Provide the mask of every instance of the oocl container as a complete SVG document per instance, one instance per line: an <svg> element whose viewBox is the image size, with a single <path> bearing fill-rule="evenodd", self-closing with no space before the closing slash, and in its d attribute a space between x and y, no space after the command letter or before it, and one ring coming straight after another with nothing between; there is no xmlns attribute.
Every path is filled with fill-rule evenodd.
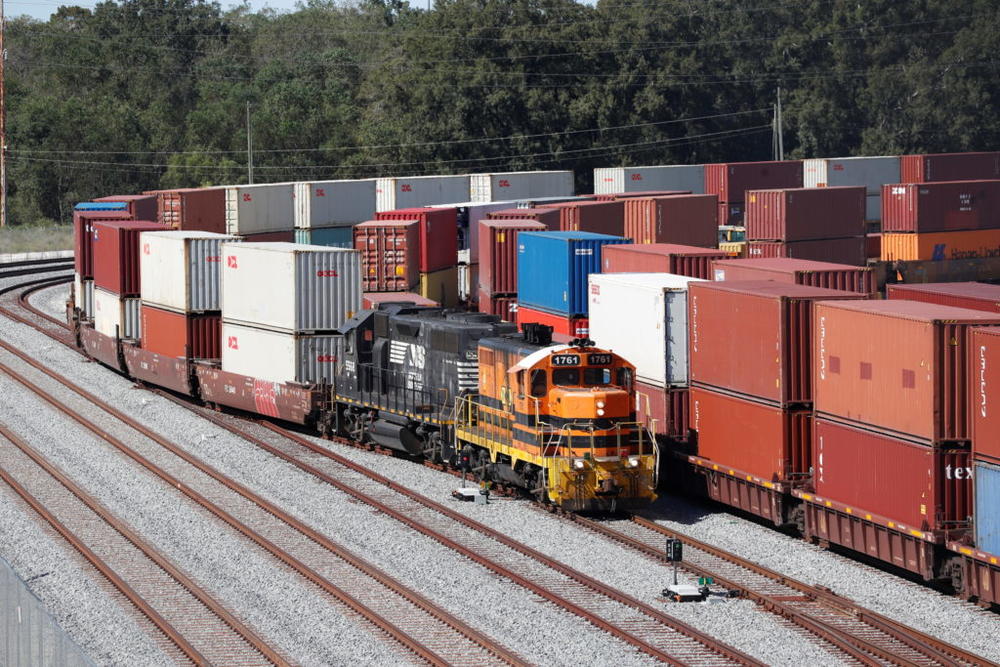
<svg viewBox="0 0 1000 667"><path fill-rule="evenodd" d="M900 299L930 303L995 313L1000 313L1000 285L975 282L955 283L894 284L886 286L888 299Z"/></svg>
<svg viewBox="0 0 1000 667"><path fill-rule="evenodd" d="M628 167L594 168L594 192L598 194L658 190L687 190L693 193L705 193L704 165L662 165L658 166Z"/></svg>
<svg viewBox="0 0 1000 667"><path fill-rule="evenodd" d="M975 152L973 153L955 153L912 155L902 156L900 165L901 183L921 183L941 181L971 180L1000 178L1000 152Z"/></svg>
<svg viewBox="0 0 1000 667"><path fill-rule="evenodd" d="M724 259L712 261L712 278L717 281L771 280L779 282L789 283L869 294L875 293L877 287L874 275L871 269L839 264L787 258L770 258L748 259Z"/></svg>
<svg viewBox="0 0 1000 667"><path fill-rule="evenodd" d="M93 221L92 248L94 260L94 280L97 287L123 296L136 297L140 295L140 253L139 240L141 232L161 233L169 230L156 222L138 221Z"/></svg>
<svg viewBox="0 0 1000 667"><path fill-rule="evenodd" d="M141 194L132 194L130 195L118 195L96 198L94 202L118 202L126 204L126 209L135 220L157 221L157 200L155 195Z"/></svg>
<svg viewBox="0 0 1000 667"><path fill-rule="evenodd" d="M1000 257L1000 229L928 233L882 233L880 256L883 261L904 261L970 259Z"/></svg>
<svg viewBox="0 0 1000 667"><path fill-rule="evenodd" d="M436 204L470 201L470 175L465 175L400 177L396 178L379 178L376 182L376 210L380 212L406 208L421 207Z"/></svg>
<svg viewBox="0 0 1000 667"><path fill-rule="evenodd" d="M817 302L814 309L814 401L817 414L858 423L882 432L927 443L965 442L972 436L969 425L968 332L971 327L1000 324L1000 315L940 305L898 300Z"/></svg>
<svg viewBox="0 0 1000 667"><path fill-rule="evenodd" d="M512 208L489 213L487 217L490 219L515 219L519 220L528 219L534 220L545 225L548 230L553 231L558 231L560 224L560 211L553 208Z"/></svg>
<svg viewBox="0 0 1000 667"><path fill-rule="evenodd" d="M295 203L293 198L294 188L292 183L274 183L225 187L225 197L226 233L243 236L276 232L290 232L293 228L295 209Z"/></svg>
<svg viewBox="0 0 1000 667"><path fill-rule="evenodd" d="M630 199L624 200L624 236L639 244L668 243L681 244L709 248L717 245L718 225L718 198L714 195L678 195L674 196Z"/></svg>
<svg viewBox="0 0 1000 667"><path fill-rule="evenodd" d="M971 357L969 361L970 371L969 381L972 448L975 458L1000 463L1000 402L996 399L1000 390L1000 328L992 327L975 327L970 334Z"/></svg>
<svg viewBox="0 0 1000 667"><path fill-rule="evenodd" d="M486 202L534 197L563 196L574 194L574 179L572 171L537 171L533 172L513 172L478 174L470 174L470 201Z"/></svg>
<svg viewBox="0 0 1000 667"><path fill-rule="evenodd" d="M422 208L399 209L377 213L376 220L419 220L419 272L428 273L455 266L457 262L457 234L457 210L453 208Z"/></svg>
<svg viewBox="0 0 1000 667"><path fill-rule="evenodd" d="M883 187L882 208L882 232L940 232L1000 228L1000 180L981 180L887 185Z"/></svg>
<svg viewBox="0 0 1000 667"><path fill-rule="evenodd" d="M862 266L867 265L867 239L863 236L846 238L792 242L774 241L748 241L746 248L747 258L786 258Z"/></svg>
<svg viewBox="0 0 1000 667"><path fill-rule="evenodd" d="M216 359L220 358L221 324L221 316L217 313L180 313L142 304L140 314L142 337L142 348L151 352L173 358L200 359Z"/></svg>
<svg viewBox="0 0 1000 667"><path fill-rule="evenodd" d="M361 253L362 289L370 292L383 291L387 292L408 291L419 283L419 248L420 222L415 220L409 221L369 221L356 226L354 230L354 249Z"/></svg>
<svg viewBox="0 0 1000 667"><path fill-rule="evenodd" d="M340 180L309 182L298 182L294 184L294 227L302 229L322 228L348 224L353 224L372 219L376 210L376 184L374 179Z"/></svg>
<svg viewBox="0 0 1000 667"><path fill-rule="evenodd" d="M930 447L818 418L814 424L815 439L814 444L813 484L816 494L849 506L858 514L864 511L923 530L934 531L966 527L972 508L971 463L968 450Z"/></svg>
<svg viewBox="0 0 1000 667"><path fill-rule="evenodd" d="M226 232L226 188L194 188L154 191L157 198L157 222L177 230L214 232L222 234Z"/></svg>
<svg viewBox="0 0 1000 667"><path fill-rule="evenodd" d="M304 334L269 330L223 321L222 326L222 370L269 382L284 383L316 384L323 383L332 384L337 374L337 364L343 343L343 336L324 334Z"/></svg>
<svg viewBox="0 0 1000 667"><path fill-rule="evenodd" d="M120 221L133 219L126 210L74 209L74 264L75 272L85 279L93 279L94 271L92 251L93 229L93 222L101 220L113 220Z"/></svg>
<svg viewBox="0 0 1000 667"><path fill-rule="evenodd" d="M564 316L586 315L588 309L587 280L590 273L600 273L602 248L607 245L627 243L626 239L607 235L584 232L520 232L518 238L518 286L519 304Z"/></svg>
<svg viewBox="0 0 1000 667"><path fill-rule="evenodd" d="M167 309L188 312L216 311L220 309L220 293L222 257L221 244L238 242L238 237L199 231L163 231L140 235L139 265L141 281L141 296L144 303Z"/></svg>
<svg viewBox="0 0 1000 667"><path fill-rule="evenodd" d="M713 279L712 268L712 260L730 257L724 251L677 244L655 244L644 244L609 245L602 249L602 273L668 273L710 280Z"/></svg>
<svg viewBox="0 0 1000 667"><path fill-rule="evenodd" d="M974 523L976 547L980 550L995 554L1000 554L1000 513L996 512L1000 504L1000 466L985 462L975 462L973 473L975 489L975 519Z"/></svg>
<svg viewBox="0 0 1000 667"><path fill-rule="evenodd" d="M561 231L576 232L580 231L621 236L624 229L624 202L573 201L554 204L545 204L543 208L553 208L558 210L560 214L559 228Z"/></svg>
<svg viewBox="0 0 1000 667"><path fill-rule="evenodd" d="M116 294L100 289L94 289L94 329L99 333L112 338L139 339L141 335L140 316L140 300L136 298L123 298Z"/></svg>
<svg viewBox="0 0 1000 667"><path fill-rule="evenodd" d="M789 242L863 236L865 232L865 187L827 187L748 191L744 216L747 238L751 240L777 240Z"/></svg>
<svg viewBox="0 0 1000 667"><path fill-rule="evenodd" d="M600 347L612 350L635 365L638 380L656 386L682 386L688 383L688 288L692 282L704 282L699 279L663 273L619 273L615 274L592 274L589 278L589 321L590 336Z"/></svg>
<svg viewBox="0 0 1000 667"><path fill-rule="evenodd" d="M245 323L259 327L298 332L334 330L361 308L361 278L360 255L357 251L286 243L223 243L222 248L223 259L221 312L225 321Z"/></svg>
<svg viewBox="0 0 1000 667"><path fill-rule="evenodd" d="M803 183L804 187L862 186L866 188L865 220L876 221L881 220L881 189L883 185L900 182L900 158L896 156L860 157L807 159L803 161Z"/></svg>
<svg viewBox="0 0 1000 667"><path fill-rule="evenodd" d="M746 201L745 192L749 190L755 190L779 188L801 188L803 183L802 161L781 161L705 164L705 180L704 193L718 195L720 203L737 203Z"/></svg>
<svg viewBox="0 0 1000 667"><path fill-rule="evenodd" d="M517 292L517 265L518 245L517 240L519 232L528 231L546 231L545 225L531 220L482 220L479 224L481 229L478 236L480 246L478 255L479 260L478 288L492 294L512 294Z"/></svg>

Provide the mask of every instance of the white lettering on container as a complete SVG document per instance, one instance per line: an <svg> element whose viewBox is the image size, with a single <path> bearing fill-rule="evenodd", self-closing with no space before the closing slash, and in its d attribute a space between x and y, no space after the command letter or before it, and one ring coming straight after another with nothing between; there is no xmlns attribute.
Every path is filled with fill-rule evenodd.
<svg viewBox="0 0 1000 667"><path fill-rule="evenodd" d="M963 480L971 480L973 477L973 467L953 466L949 464L945 466L946 479Z"/></svg>
<svg viewBox="0 0 1000 667"><path fill-rule="evenodd" d="M987 418L986 371L987 366L986 355L986 346L980 346L979 352L980 360L979 382L980 400L980 417Z"/></svg>
<svg viewBox="0 0 1000 667"><path fill-rule="evenodd" d="M819 319L820 324L819 349L820 347L819 364L819 375L821 380L825 380L827 363L826 361L825 346L825 315Z"/></svg>

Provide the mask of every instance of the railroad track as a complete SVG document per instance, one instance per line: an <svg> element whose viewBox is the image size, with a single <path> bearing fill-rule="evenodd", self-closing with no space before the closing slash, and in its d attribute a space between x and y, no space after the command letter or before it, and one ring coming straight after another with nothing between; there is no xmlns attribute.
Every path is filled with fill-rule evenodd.
<svg viewBox="0 0 1000 667"><path fill-rule="evenodd" d="M42 272L72 269L74 263L72 258L57 258L45 260L33 260L0 264L0 280L29 275L33 275Z"/></svg>

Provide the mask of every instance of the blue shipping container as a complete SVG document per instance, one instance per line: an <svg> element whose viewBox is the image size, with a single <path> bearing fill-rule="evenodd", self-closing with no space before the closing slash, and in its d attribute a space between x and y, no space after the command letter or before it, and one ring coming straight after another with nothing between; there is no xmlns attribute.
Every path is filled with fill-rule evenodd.
<svg viewBox="0 0 1000 667"><path fill-rule="evenodd" d="M526 306L555 314L570 316L587 315L589 306L588 291L588 275L601 272L601 250L604 245L631 243L626 238L588 232L520 232L518 236L518 302Z"/></svg>
<svg viewBox="0 0 1000 667"><path fill-rule="evenodd" d="M307 244L350 249L353 248L353 225L348 225L325 228L295 228L295 242L301 244Z"/></svg>
<svg viewBox="0 0 1000 667"><path fill-rule="evenodd" d="M127 202L82 202L75 205L74 210L81 211L126 211L128 207Z"/></svg>
<svg viewBox="0 0 1000 667"><path fill-rule="evenodd" d="M982 462L976 462L974 466L975 502L975 528L976 548L994 554L1000 554L1000 506L1000 466L987 464Z"/></svg>

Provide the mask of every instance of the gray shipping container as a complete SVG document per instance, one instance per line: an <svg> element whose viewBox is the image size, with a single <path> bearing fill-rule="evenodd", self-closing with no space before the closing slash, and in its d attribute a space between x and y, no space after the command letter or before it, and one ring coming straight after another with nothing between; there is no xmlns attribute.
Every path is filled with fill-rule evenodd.
<svg viewBox="0 0 1000 667"><path fill-rule="evenodd" d="M377 193L377 211L381 212L399 209L469 201L470 175L404 177L392 178L379 178L376 183Z"/></svg>
<svg viewBox="0 0 1000 667"><path fill-rule="evenodd" d="M662 165L660 166L595 168L594 173L594 194L602 194L664 190L687 190L694 194L705 194L704 165Z"/></svg>
<svg viewBox="0 0 1000 667"><path fill-rule="evenodd" d="M365 179L361 180L342 180L294 183L294 226L299 229L305 229L337 226L343 224L355 224L372 219L376 211L376 179Z"/></svg>
<svg viewBox="0 0 1000 667"><path fill-rule="evenodd" d="M866 187L866 221L881 221L881 186L900 182L900 158L896 156L861 156L863 157L807 159L803 161L803 187L862 186Z"/></svg>
<svg viewBox="0 0 1000 667"><path fill-rule="evenodd" d="M293 229L295 213L294 183L272 183L226 187L226 233L242 236L256 234L289 231Z"/></svg>
<svg viewBox="0 0 1000 667"><path fill-rule="evenodd" d="M272 382L282 383L291 382L307 384L332 383L337 374L343 342L343 336L331 334L303 334L275 331L224 321L222 325L222 370Z"/></svg>
<svg viewBox="0 0 1000 667"><path fill-rule="evenodd" d="M572 171L537 171L533 172L514 172L475 174L470 175L470 200L474 202L488 202L535 197L574 195L574 180Z"/></svg>

